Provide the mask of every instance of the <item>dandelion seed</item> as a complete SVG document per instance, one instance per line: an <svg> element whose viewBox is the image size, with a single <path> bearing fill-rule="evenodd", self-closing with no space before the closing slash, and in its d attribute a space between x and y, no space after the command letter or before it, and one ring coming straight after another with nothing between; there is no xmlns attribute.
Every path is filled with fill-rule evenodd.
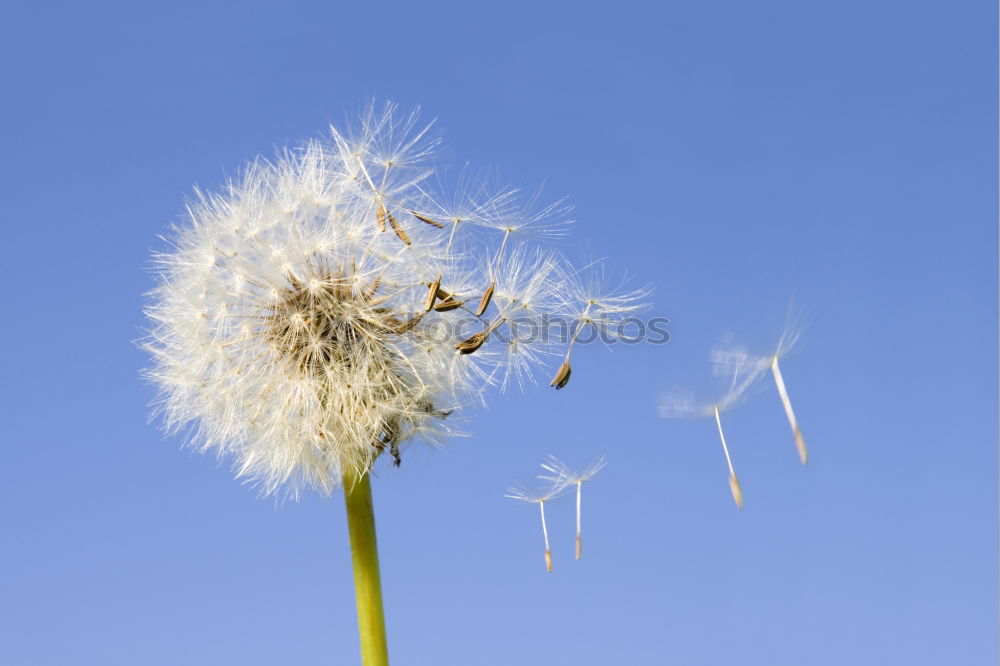
<svg viewBox="0 0 1000 666"><path fill-rule="evenodd" d="M718 406L714 406L714 415L727 464L729 471L729 483L733 498L738 508L743 508L743 500L742 491L734 469L728 447L726 442L721 423Z"/></svg>
<svg viewBox="0 0 1000 666"><path fill-rule="evenodd" d="M424 313L418 313L405 322L404 322L393 329L396 334L401 334L411 330L413 328L421 321L424 316Z"/></svg>
<svg viewBox="0 0 1000 666"><path fill-rule="evenodd" d="M770 359L770 366L775 383L794 437L800 461L804 466L808 461L808 449L794 412L792 406L779 365L779 359L791 351L799 339L802 328L802 315L790 315L773 354Z"/></svg>
<svg viewBox="0 0 1000 666"><path fill-rule="evenodd" d="M780 369L778 360L778 356L773 356L771 364L771 368L778 392L782 402L788 420L792 430L801 463L804 465L808 462L808 450L803 436L796 419L783 379Z"/></svg>
<svg viewBox="0 0 1000 666"><path fill-rule="evenodd" d="M550 385L559 390L567 385L571 373L570 360L575 343L581 334L588 328L592 328L599 338L606 340L619 337L619 325L624 319L645 307L644 301L650 294L650 288L628 290L624 288L624 281L616 287L609 288L605 285L602 262L592 262L586 266L589 273L575 272L565 278L571 286L570 298L567 302L573 324L571 337L568 344L563 363Z"/></svg>
<svg viewBox="0 0 1000 666"><path fill-rule="evenodd" d="M546 327L570 314L565 305L565 295L571 287L563 276L562 263L558 257L549 252L539 251L519 244L511 250L492 275L495 283L491 304L496 312L491 327L503 327L504 362L498 374L502 389L506 388L513 377L522 388L526 381L533 381L531 368L559 354L562 344L557 335L546 335Z"/></svg>
<svg viewBox="0 0 1000 666"><path fill-rule="evenodd" d="M442 277L440 273L439 273L435 281L429 285L429 289L425 305L425 311L429 311L433 308Z"/></svg>
<svg viewBox="0 0 1000 666"><path fill-rule="evenodd" d="M493 281L485 291L482 296L479 304L474 316L481 317L488 307L492 299L495 286L495 281Z"/></svg>
<svg viewBox="0 0 1000 666"><path fill-rule="evenodd" d="M552 571L552 558L545 518L544 508L545 502L540 500L538 503L539 506L545 545L545 555L546 569L550 574Z"/></svg>
<svg viewBox="0 0 1000 666"><path fill-rule="evenodd" d="M808 449L796 418L778 361L792 350L800 337L801 327L801 316L791 315L772 353L764 355L752 355L743 348L727 344L718 346L713 353L719 373L728 374L738 370L738 365L751 369L744 374L757 376L770 371L792 432L801 463L805 465L808 461Z"/></svg>
<svg viewBox="0 0 1000 666"><path fill-rule="evenodd" d="M546 461L541 466L548 474L539 476L540 479L551 481L554 488L576 486L576 530L575 555L577 560L581 560L582 548L582 532L581 513L582 487L583 483L592 479L606 466L606 459L602 456L580 471L572 470L556 457L550 455Z"/></svg>
<svg viewBox="0 0 1000 666"><path fill-rule="evenodd" d="M723 352L717 349L712 356L718 367L727 369L727 381L720 396L714 400L705 402L695 400L689 392L675 392L662 397L659 410L661 416L666 418L683 417L709 417L715 420L723 449L729 474L729 485L734 501L739 508L743 508L743 496L722 427L720 414L745 402L757 385L766 370L753 358L749 356L743 350L732 348Z"/></svg>
<svg viewBox="0 0 1000 666"><path fill-rule="evenodd" d="M461 354L470 354L478 350L485 342L489 333L489 328L488 330L478 333L456 344L455 347Z"/></svg>
<svg viewBox="0 0 1000 666"><path fill-rule="evenodd" d="M403 241L407 246L411 245L411 241L403 229L395 218L390 212L387 216L392 229L399 239Z"/></svg>
<svg viewBox="0 0 1000 666"><path fill-rule="evenodd" d="M412 207L412 211L419 211L419 219L430 225L448 229L448 238L445 250L449 252L461 245L463 235L473 234L477 231L493 232L489 221L506 214L512 219L519 217L521 213L516 190L502 187L494 175L487 171L474 171L464 168L459 175L457 184L448 200L431 193L422 183L416 186L426 195Z"/></svg>
<svg viewBox="0 0 1000 666"><path fill-rule="evenodd" d="M537 503L539 506L543 535L545 550L545 563L546 569L550 574L552 571L552 555L549 540L546 520L545 515L545 503L553 499L564 491L566 487L558 487L554 486L548 490L532 493L519 486L515 486L508 489L507 497L519 501L530 503Z"/></svg>
<svg viewBox="0 0 1000 666"><path fill-rule="evenodd" d="M371 302L381 282L382 274L376 275L369 286L365 289L363 297L365 301ZM352 273L356 273L356 265L352 264Z"/></svg>
<svg viewBox="0 0 1000 666"><path fill-rule="evenodd" d="M573 209L560 200L547 204L543 202L543 190L539 189L529 193L514 189L505 191L503 196L487 197L479 209L476 223L503 233L499 255L509 240L519 241L529 238L559 237L565 235L572 221L568 218Z"/></svg>
<svg viewBox="0 0 1000 666"><path fill-rule="evenodd" d="M433 309L438 312L448 312L461 307L464 303L464 301L458 301L451 297L448 297L434 305Z"/></svg>
<svg viewBox="0 0 1000 666"><path fill-rule="evenodd" d="M571 367L568 360L564 360L550 384L558 390L563 388L568 384L571 374Z"/></svg>
<svg viewBox="0 0 1000 666"><path fill-rule="evenodd" d="M379 232L384 232L386 229L386 223L387 211L383 203L379 202L376 213L376 218Z"/></svg>
<svg viewBox="0 0 1000 666"><path fill-rule="evenodd" d="M419 214L411 210L411 214L420 221L439 229L443 229L444 225L432 219L425 216Z"/></svg>

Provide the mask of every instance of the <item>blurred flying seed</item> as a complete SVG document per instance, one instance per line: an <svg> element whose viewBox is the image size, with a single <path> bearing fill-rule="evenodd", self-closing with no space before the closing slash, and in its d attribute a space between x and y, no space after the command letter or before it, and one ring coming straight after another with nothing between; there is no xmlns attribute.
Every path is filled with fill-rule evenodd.
<svg viewBox="0 0 1000 666"><path fill-rule="evenodd" d="M740 484L735 474L731 474L729 478L729 483L732 495L737 506L741 509L743 508L743 497Z"/></svg>
<svg viewBox="0 0 1000 666"><path fill-rule="evenodd" d="M807 464L808 460L808 450L804 438L797 421L780 369L777 356L772 357L771 368L777 389L793 434L800 460L803 465Z"/></svg>

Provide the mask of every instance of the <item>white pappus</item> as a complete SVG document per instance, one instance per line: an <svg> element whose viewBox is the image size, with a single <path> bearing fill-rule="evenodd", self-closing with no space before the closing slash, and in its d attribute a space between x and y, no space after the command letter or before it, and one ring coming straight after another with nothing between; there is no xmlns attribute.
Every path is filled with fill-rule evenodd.
<svg viewBox="0 0 1000 666"><path fill-rule="evenodd" d="M438 142L430 127L389 105L368 108L354 132L339 132L251 164L219 192L197 192L168 241L170 248L153 256L158 279L146 310L151 326L142 344L154 361L146 373L159 390L157 408L168 430L187 432L192 446L233 459L238 475L256 483L265 495L283 489L293 496L308 488L331 493L345 472L365 473L384 451L400 462L400 447L416 439L433 443L452 432L450 413L479 402L488 386L523 380L552 355L551 340L516 335L512 322L546 316L575 317L587 307L573 300L581 291L577 275L558 254L521 241L521 228L548 229L546 215L564 216L560 204L519 210L515 194L501 192L458 207L441 205L426 184L436 171L431 160ZM626 295L624 313L644 293ZM466 211L444 218L443 211Z"/></svg>

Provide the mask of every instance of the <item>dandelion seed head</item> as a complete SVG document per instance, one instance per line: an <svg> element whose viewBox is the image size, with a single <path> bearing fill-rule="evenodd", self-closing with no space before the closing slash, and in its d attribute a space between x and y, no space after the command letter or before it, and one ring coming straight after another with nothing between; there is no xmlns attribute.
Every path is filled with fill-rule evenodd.
<svg viewBox="0 0 1000 666"><path fill-rule="evenodd" d="M168 429L186 431L193 446L234 460L237 472L268 494L284 489L294 496L308 487L329 494L345 471L366 472L383 452L398 458L399 447L415 439L436 442L453 433L452 412L482 401L485 388L515 378L520 384L551 355L546 342L507 342L513 320L568 313L570 269L559 256L512 242L505 247L490 224L509 216L512 226L524 221L511 194L494 194L465 204L464 214L479 221L458 235L427 186L439 138L413 114L398 114L393 104L378 110L372 105L352 132L332 131L331 138L281 152L272 160L257 159L217 192L196 191L163 251L153 256L160 283L150 294L148 336L143 345L154 361L147 374L160 390L157 407ZM473 350L462 349L463 333L478 330L482 338ZM480 317L474 311L488 286L496 288Z"/></svg>

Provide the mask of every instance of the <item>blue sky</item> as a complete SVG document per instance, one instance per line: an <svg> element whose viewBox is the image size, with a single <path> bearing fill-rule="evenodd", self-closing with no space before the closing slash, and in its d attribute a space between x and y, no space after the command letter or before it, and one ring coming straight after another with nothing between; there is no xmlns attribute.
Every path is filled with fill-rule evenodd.
<svg viewBox="0 0 1000 666"><path fill-rule="evenodd" d="M321 133L373 96L421 107L445 129L451 163L494 167L510 181L570 198L577 221L568 251L608 256L608 270L656 287L651 313L671 319L669 345L581 349L570 388L498 396L469 422L470 435L437 452L412 446L399 472L382 467L374 484L392 657L397 664L994 664L997 659L997 291L996 8L987 2L621 3L588 8L578 3L9 3L0 21L3 143L2 178L7 381L0 386L5 424L0 591L0 662L15 664L193 664L352 663L358 658L353 595L341 497L276 504L232 480L228 464L194 454L146 422L152 390L140 381L143 292L153 285L148 260L194 184L212 190L249 158ZM792 297L810 318L800 348L782 365L813 459L801 468L777 396L768 391L726 417L726 427L747 502L742 512L733 507L712 422L659 420L656 397L675 386L704 387L710 348L725 335L762 347L775 340ZM610 463L584 494L585 559L572 561L572 501L550 506L555 572L545 574L536 512L502 497L510 482L529 479L548 452L580 464L603 451Z"/></svg>

